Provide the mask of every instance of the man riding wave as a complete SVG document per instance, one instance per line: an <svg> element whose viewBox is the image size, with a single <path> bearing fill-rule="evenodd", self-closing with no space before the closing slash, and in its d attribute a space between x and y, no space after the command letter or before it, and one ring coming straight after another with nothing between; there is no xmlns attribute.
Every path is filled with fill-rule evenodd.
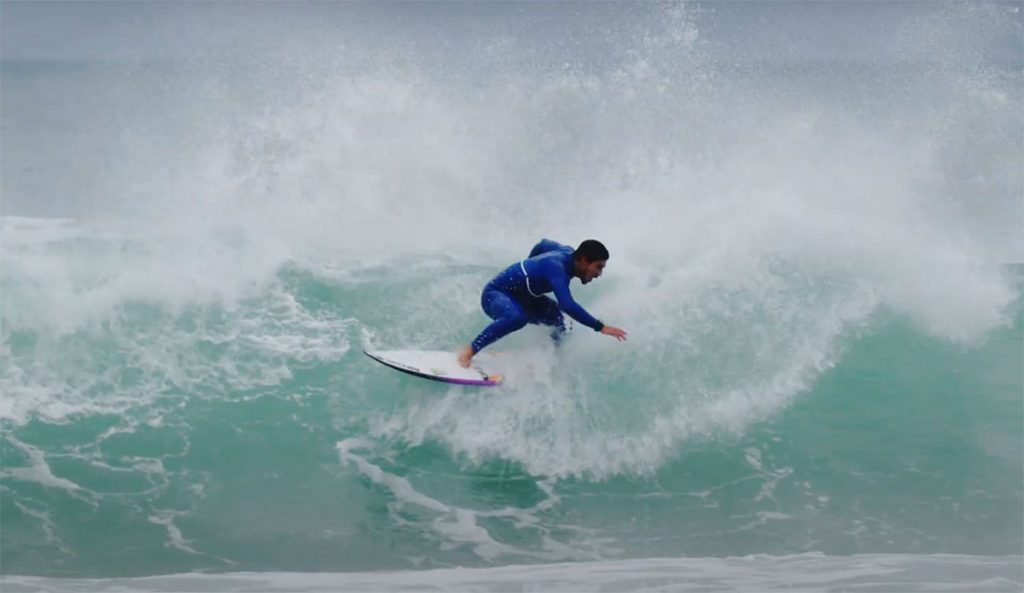
<svg viewBox="0 0 1024 593"><path fill-rule="evenodd" d="M458 362L463 367L469 367L473 356L487 346L530 323L551 326L553 338L557 344L566 334L563 312L578 322L603 334L625 341L627 334L623 329L606 325L595 318L574 300L569 289L569 283L573 277L578 277L584 285L601 276L609 258L607 248L598 241L590 239L584 241L575 249L544 238L530 250L529 257L510 266L491 280L484 288L480 302L485 313L494 320L473 341L458 352ZM554 293L555 301L544 294L549 292Z"/></svg>

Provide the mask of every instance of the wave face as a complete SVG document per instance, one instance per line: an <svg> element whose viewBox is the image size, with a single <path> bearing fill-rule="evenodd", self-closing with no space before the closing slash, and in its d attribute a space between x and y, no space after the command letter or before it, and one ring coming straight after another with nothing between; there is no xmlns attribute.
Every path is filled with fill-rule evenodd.
<svg viewBox="0 0 1024 593"><path fill-rule="evenodd" d="M232 25L199 55L76 62L5 60L2 70L2 358L1 362L3 573L47 577L127 577L197 571L369 571L615 560L793 554L958 555L1000 558L1024 553L1022 502L1024 208L1022 68L995 51L992 40L1021 44L1020 7L1004 4L855 6L889 13L839 26L833 17L850 6L758 5L667 6L653 5L449 6L443 36L424 7L323 5L286 19L278 6L209 5L196 9ZM598 317L631 332L626 345L580 329L556 352L535 327L494 346L508 353L508 383L497 391L447 387L393 373L361 356L361 348L457 349L487 321L477 305L482 284L544 236L567 243L599 237L612 251L606 276L574 293ZM771 40L796 32L800 41L786 48Z"/></svg>

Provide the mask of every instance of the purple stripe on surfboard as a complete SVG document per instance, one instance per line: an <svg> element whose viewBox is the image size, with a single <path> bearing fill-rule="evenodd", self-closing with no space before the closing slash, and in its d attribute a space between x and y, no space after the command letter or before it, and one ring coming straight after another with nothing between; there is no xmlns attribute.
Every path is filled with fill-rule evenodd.
<svg viewBox="0 0 1024 593"><path fill-rule="evenodd" d="M461 385L484 386L496 386L501 383L485 379L476 380L474 379L463 379L437 376L415 371L408 368L401 367L386 360L373 355L369 352L364 350L363 353L372 359L390 368L415 376L444 383Z"/></svg>

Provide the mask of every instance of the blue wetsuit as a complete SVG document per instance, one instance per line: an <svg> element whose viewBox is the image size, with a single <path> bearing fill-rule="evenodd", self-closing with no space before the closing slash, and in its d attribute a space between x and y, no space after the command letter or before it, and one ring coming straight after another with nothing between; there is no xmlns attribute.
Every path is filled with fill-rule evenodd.
<svg viewBox="0 0 1024 593"><path fill-rule="evenodd" d="M495 341L529 323L548 325L553 327L552 337L558 342L566 331L562 311L579 322L599 332L604 326L573 299L569 289L569 283L574 273L573 248L543 238L531 251L528 258L512 265L492 279L484 288L481 298L481 304L485 313L494 320L471 344L474 354ZM553 292L557 301L543 295L548 292Z"/></svg>

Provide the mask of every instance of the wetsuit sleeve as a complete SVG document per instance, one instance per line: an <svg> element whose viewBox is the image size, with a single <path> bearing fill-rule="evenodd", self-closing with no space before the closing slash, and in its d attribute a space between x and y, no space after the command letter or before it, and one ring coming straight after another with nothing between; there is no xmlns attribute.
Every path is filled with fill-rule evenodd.
<svg viewBox="0 0 1024 593"><path fill-rule="evenodd" d="M566 247L558 243L549 239L543 239L535 245L530 252L528 258L531 258L541 254Z"/></svg>
<svg viewBox="0 0 1024 593"><path fill-rule="evenodd" d="M603 330L604 324L592 316L580 305L574 300L569 289L569 279L564 270L556 265L550 267L546 266L544 272L548 279L558 302L559 308L576 321L597 331Z"/></svg>

